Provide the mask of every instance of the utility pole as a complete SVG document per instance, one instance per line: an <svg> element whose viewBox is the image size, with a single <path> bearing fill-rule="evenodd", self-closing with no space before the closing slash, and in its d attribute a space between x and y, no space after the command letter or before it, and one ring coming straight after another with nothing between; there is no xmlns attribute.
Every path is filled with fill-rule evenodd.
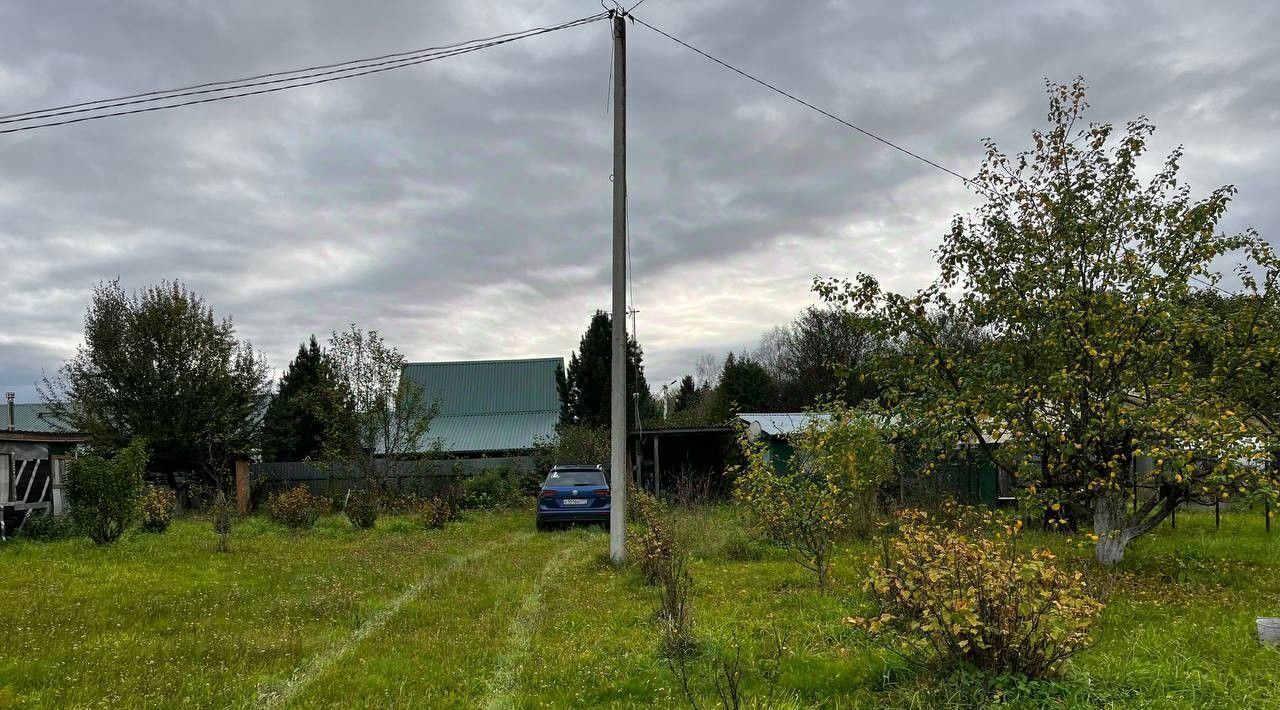
<svg viewBox="0 0 1280 710"><path fill-rule="evenodd" d="M626 298L626 263L626 61L625 18L622 12L612 11L614 50L614 122L612 296L611 419L611 471L610 556L615 565L625 561L626 494L628 477L627 448L626 375L627 359Z"/></svg>

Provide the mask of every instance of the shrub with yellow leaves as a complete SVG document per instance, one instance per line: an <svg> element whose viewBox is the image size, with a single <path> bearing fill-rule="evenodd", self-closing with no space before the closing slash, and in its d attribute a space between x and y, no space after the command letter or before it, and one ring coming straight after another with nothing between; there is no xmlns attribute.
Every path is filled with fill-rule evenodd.
<svg viewBox="0 0 1280 710"><path fill-rule="evenodd" d="M628 486L628 516L631 523L640 529L627 537L628 556L639 568L647 583L657 587L658 610L657 614L660 625L660 650L671 668L688 693L688 679L686 662L696 646L690 603L690 593L693 582L688 570L688 555L676 541L661 504L651 495L640 487Z"/></svg>
<svg viewBox="0 0 1280 710"><path fill-rule="evenodd" d="M676 543L657 500L646 491L634 486L628 486L628 516L639 529L627 537L628 558L635 561L648 584L657 584L666 576L676 551Z"/></svg>
<svg viewBox="0 0 1280 710"><path fill-rule="evenodd" d="M148 486L144 491L139 502L140 520L139 527L146 532L161 533L166 531L172 522L176 505L176 496L171 489L154 486Z"/></svg>
<svg viewBox="0 0 1280 710"><path fill-rule="evenodd" d="M925 513L908 510L900 514L898 535L885 543L881 559L872 565L865 589L878 603L878 613L868 617L851 617L846 622L909 661L937 670L968 664L987 671L1036 678L1058 673L1066 661L1091 645L1091 631L1104 605L1088 591L1080 573L1061 569L1051 551L1041 549L1019 552L1017 542L1021 525L1007 525L988 535L976 535L960 527L945 527L931 522Z"/></svg>
<svg viewBox="0 0 1280 710"><path fill-rule="evenodd" d="M380 502L375 492L367 489L358 489L350 492L343 510L354 527L358 529L371 529L375 526L380 506Z"/></svg>
<svg viewBox="0 0 1280 710"><path fill-rule="evenodd" d="M460 509L453 499L446 497L433 497L416 502L416 520L424 527L430 529L439 529L460 517Z"/></svg>

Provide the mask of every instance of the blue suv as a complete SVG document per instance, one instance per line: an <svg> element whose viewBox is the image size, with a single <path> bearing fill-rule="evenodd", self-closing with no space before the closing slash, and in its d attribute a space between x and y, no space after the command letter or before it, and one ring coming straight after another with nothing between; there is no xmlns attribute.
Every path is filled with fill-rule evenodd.
<svg viewBox="0 0 1280 710"><path fill-rule="evenodd" d="M550 471L539 492L536 519L537 530L547 530L552 524L580 522L608 524L610 517L610 489L602 465L556 465Z"/></svg>

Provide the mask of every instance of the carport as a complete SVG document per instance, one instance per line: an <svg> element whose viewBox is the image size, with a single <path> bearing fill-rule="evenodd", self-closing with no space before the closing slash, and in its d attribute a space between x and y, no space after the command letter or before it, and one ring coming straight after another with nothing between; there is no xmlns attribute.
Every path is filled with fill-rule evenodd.
<svg viewBox="0 0 1280 710"><path fill-rule="evenodd" d="M728 479L725 474L729 467L739 460L733 427L728 425L714 426L663 428L634 430L629 433L629 452L631 456L633 481L657 497L674 496L677 491L691 486L710 495L723 495L728 493Z"/></svg>

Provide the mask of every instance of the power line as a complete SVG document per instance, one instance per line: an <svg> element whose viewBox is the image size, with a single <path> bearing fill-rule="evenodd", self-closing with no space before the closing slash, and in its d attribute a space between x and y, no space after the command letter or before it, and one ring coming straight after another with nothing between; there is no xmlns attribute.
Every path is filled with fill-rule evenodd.
<svg viewBox="0 0 1280 710"><path fill-rule="evenodd" d="M626 14L632 20L711 61L787 98L815 111L839 123L928 165L960 179L967 185L980 189L972 180L930 159L916 153L854 124L749 73L734 66L630 14L635 9L646 0L638 0ZM1191 280L1230 296L1238 295L1208 280L1195 276L1189 276Z"/></svg>
<svg viewBox="0 0 1280 710"><path fill-rule="evenodd" d="M608 13L597 14L552 26L536 28L432 48L281 72L269 73L243 79L208 82L181 88L148 92L8 115L0 118L0 124L27 122L130 105L160 102L184 97L214 93L219 95L194 100L91 115L0 130L0 134L31 130L105 118L174 108L281 91L389 71L472 52L534 36L588 24L608 17ZM243 92L236 90L275 84L283 85ZM262 81L257 80L294 75Z"/></svg>
<svg viewBox="0 0 1280 710"><path fill-rule="evenodd" d="M632 20L715 63L797 103L817 112L845 126L932 167L958 178L967 185L976 186L971 180L957 172L840 117L724 61L656 27L633 15L627 14Z"/></svg>
<svg viewBox="0 0 1280 710"><path fill-rule="evenodd" d="M222 86L296 74L300 74L341 67L353 65L361 65L382 60L408 59L414 56L456 48L472 44L505 38L531 31L524 30L484 38L427 48L386 54L375 57L343 61L291 70L273 72L235 79L211 81L193 85L164 90L157 90L42 109L6 115L0 115L0 119L9 119L37 114L47 114L52 112L126 100L218 86ZM163 96L154 100L163 100L174 96ZM239 87L227 87L228 90Z"/></svg>
<svg viewBox="0 0 1280 710"><path fill-rule="evenodd" d="M1224 294L1231 295L1235 295L1216 284L1206 279L1193 275L1189 275L1188 279L1209 287L1214 289Z"/></svg>
<svg viewBox="0 0 1280 710"><path fill-rule="evenodd" d="M415 60L430 57L438 57L462 52L462 48L471 49L470 45L485 43L509 37L513 39L522 38L534 30L517 32L460 43L362 60L355 60L305 69L277 72L239 80L219 81L184 88L150 92L114 99L105 99L51 109L40 110L0 117L0 124L30 121L101 110L130 105L162 101L190 96L222 92L267 85L297 82L311 78L358 71L364 69L395 64L407 66ZM294 74L302 75L259 81L255 80ZM318 69L330 69L327 71L314 71ZM215 86L220 88L201 88ZM136 98L140 96L152 98Z"/></svg>
<svg viewBox="0 0 1280 710"><path fill-rule="evenodd" d="M1211 281L1195 275L1190 275L1187 277L1191 280L1216 290L1221 293L1233 297L1242 295L1225 289Z"/></svg>
<svg viewBox="0 0 1280 710"><path fill-rule="evenodd" d="M611 51L607 84L606 99L604 114L609 115L611 105L613 98L613 74L616 48L611 42Z"/></svg>

